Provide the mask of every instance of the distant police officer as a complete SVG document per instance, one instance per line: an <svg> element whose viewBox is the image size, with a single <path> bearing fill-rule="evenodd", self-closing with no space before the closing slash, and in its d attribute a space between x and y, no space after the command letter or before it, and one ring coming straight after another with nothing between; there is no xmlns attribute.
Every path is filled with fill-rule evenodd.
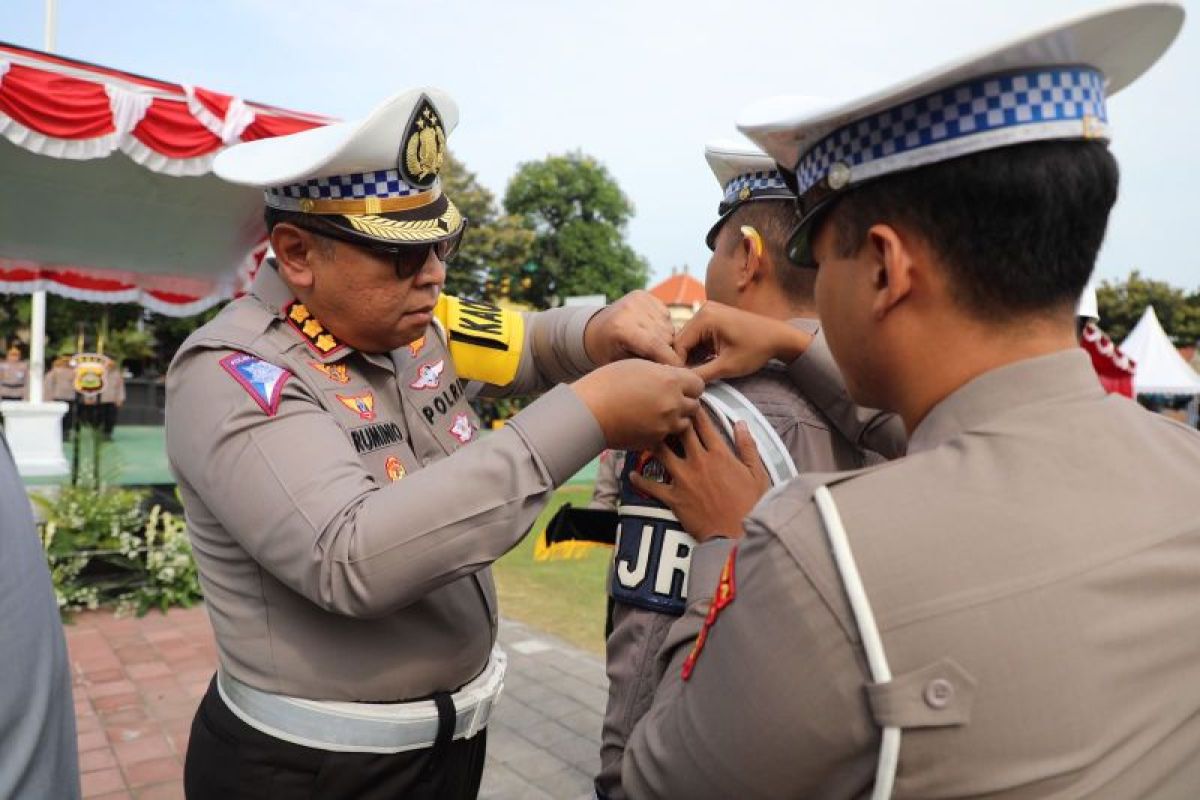
<svg viewBox="0 0 1200 800"><path fill-rule="evenodd" d="M613 800L627 796L620 784L621 754L631 729L646 711L652 698L657 653L673 620L684 611L686 582L670 573L686 574L691 541L666 509L631 486L629 480L661 465L637 453L622 473L624 484L611 490L620 500L620 541L615 551L610 583L613 628L606 641L609 698L602 733L601 771L596 780L597 795ZM795 198L771 157L747 144L717 140L705 146L705 157L722 191L717 219L705 237L712 254L706 269L705 286L707 299L772 319L782 320L811 335L819 332L813 293L815 271L791 264L786 255L787 238L796 224ZM741 406L736 412L761 416L760 445L778 448L799 472L823 472L853 469L884 459L859 447L796 387L782 363L772 362L750 376L730 380L718 396ZM830 381L841 384L834 368ZM847 406L834 403L836 413Z"/></svg>
<svg viewBox="0 0 1200 800"><path fill-rule="evenodd" d="M437 178L458 107L438 89L401 92L363 120L233 147L218 158L215 171L227 180L264 188L274 258L260 269L250 292L185 341L168 374L167 446L182 495L220 656L220 669L192 724L185 787L192 798L277 797L475 797L484 760L484 729L503 680L504 654L495 648L497 603L488 565L520 540L554 489L606 447L639 446L685 427L702 385L689 371L638 360L621 361L548 393L500 430L477 442L478 422L467 402L469 380L510 392L542 391L630 353L674 359L667 309L642 293L606 309L568 309L521 315L440 295L445 267L467 224Z"/></svg>
<svg viewBox="0 0 1200 800"><path fill-rule="evenodd" d="M1117 167L1107 147L1106 97L1125 87L1157 60L1178 32L1184 15L1178 5L1146 3L1093 14L972 57L851 104L808 111L775 103L743 115L741 129L793 172L802 220L789 245L793 259L819 267L816 291L824 332L856 400L899 413L911 434L906 458L864 470L792 482L770 494L742 524L756 492L721 447L685 460L659 450L674 483L643 487L670 504L695 538L688 612L668 634L654 703L626 745L622 783L635 798L786 797L1190 798L1200 785L1200 436L1103 390L1074 337L1074 305L1091 272L1117 190ZM679 343L708 340L727 361L754 362L748 351L794 356L802 346L785 328L717 324L711 318Z"/></svg>

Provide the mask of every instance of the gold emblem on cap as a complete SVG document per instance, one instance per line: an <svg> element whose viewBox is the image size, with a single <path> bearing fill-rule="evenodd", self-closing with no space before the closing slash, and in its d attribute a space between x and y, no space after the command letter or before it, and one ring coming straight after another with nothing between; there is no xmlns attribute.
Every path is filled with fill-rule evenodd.
<svg viewBox="0 0 1200 800"><path fill-rule="evenodd" d="M435 180L444 162L446 147L446 137L441 122L440 115L427 96L422 96L416 107L406 130L404 145L399 164L402 174L409 183L419 187L427 187Z"/></svg>
<svg viewBox="0 0 1200 800"><path fill-rule="evenodd" d="M752 192L749 186L745 186L738 192L738 198L743 201L749 198Z"/></svg>
<svg viewBox="0 0 1200 800"><path fill-rule="evenodd" d="M836 162L830 167L826 177L826 181L830 189L835 190L839 190L843 188L850 182L851 176L851 171L849 166L842 162Z"/></svg>

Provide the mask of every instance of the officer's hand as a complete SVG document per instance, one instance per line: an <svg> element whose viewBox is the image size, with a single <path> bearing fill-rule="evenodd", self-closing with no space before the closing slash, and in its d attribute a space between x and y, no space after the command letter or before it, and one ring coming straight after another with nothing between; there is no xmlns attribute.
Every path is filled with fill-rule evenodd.
<svg viewBox="0 0 1200 800"><path fill-rule="evenodd" d="M608 447L616 449L641 449L655 446L668 435L681 433L690 427L689 419L699 408L698 396L703 392L703 382L689 370L661 365L639 359L626 359L601 367L575 382L572 387L590 409L600 425Z"/></svg>
<svg viewBox="0 0 1200 800"><path fill-rule="evenodd" d="M674 330L667 307L657 298L645 291L633 291L599 312L589 321L584 334L584 344L588 355L595 364L604 365L625 358L640 357L672 366L683 366L683 359L673 348Z"/></svg>
<svg viewBox="0 0 1200 800"><path fill-rule="evenodd" d="M745 422L738 422L734 428L736 453L730 448L706 412L701 412L694 418L694 427L682 436L684 457L680 458L668 445L660 444L654 453L670 477L670 483L659 483L634 472L629 475L635 488L670 507L686 531L700 543L717 536L739 539L743 534L742 521L767 491L770 481Z"/></svg>
<svg viewBox="0 0 1200 800"><path fill-rule="evenodd" d="M799 357L812 341L812 335L793 327L784 321L740 310L714 302L707 302L675 337L675 351L705 382L728 377L738 377L758 371L773 357L788 363Z"/></svg>

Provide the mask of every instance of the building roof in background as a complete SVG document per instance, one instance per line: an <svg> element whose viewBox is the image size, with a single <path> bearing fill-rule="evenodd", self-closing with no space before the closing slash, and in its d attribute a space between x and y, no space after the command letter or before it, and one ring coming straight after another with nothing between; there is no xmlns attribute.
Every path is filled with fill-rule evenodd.
<svg viewBox="0 0 1200 800"><path fill-rule="evenodd" d="M668 306L682 306L695 307L703 304L707 300L703 283L688 274L686 270L674 274L648 291Z"/></svg>

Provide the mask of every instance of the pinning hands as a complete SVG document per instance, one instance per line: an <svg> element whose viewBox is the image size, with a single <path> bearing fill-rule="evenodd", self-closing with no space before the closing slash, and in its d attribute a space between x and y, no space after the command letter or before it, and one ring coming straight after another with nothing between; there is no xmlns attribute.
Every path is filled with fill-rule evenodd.
<svg viewBox="0 0 1200 800"><path fill-rule="evenodd" d="M584 335L584 345L588 355L595 364L603 365L631 357L640 357L671 366L683 366L683 360L673 347L675 332L667 306L646 291L634 291L598 312L587 325Z"/></svg>
<svg viewBox="0 0 1200 800"><path fill-rule="evenodd" d="M572 387L588 407L600 425L608 447L616 449L642 449L656 445L669 435L679 435L690 428L690 419L699 409L698 399L704 388L703 383L692 371L679 367L667 366L640 359L624 359L602 366L575 382Z"/></svg>
<svg viewBox="0 0 1200 800"><path fill-rule="evenodd" d="M743 376L759 371L772 357L788 363L802 355L813 339L812 335L796 328L784 321L758 315L710 301L706 303L675 337L675 350L682 363L694 364L693 370L705 383L722 378Z"/></svg>
<svg viewBox="0 0 1200 800"><path fill-rule="evenodd" d="M680 458L666 443L660 443L653 452L671 478L671 483L659 483L632 472L630 477L635 488L670 507L686 531L701 543L717 536L740 538L743 534L742 521L767 491L771 483L746 424L739 421L734 427L735 441L732 450L707 413L701 412L693 416L693 424L681 435L684 455Z"/></svg>

